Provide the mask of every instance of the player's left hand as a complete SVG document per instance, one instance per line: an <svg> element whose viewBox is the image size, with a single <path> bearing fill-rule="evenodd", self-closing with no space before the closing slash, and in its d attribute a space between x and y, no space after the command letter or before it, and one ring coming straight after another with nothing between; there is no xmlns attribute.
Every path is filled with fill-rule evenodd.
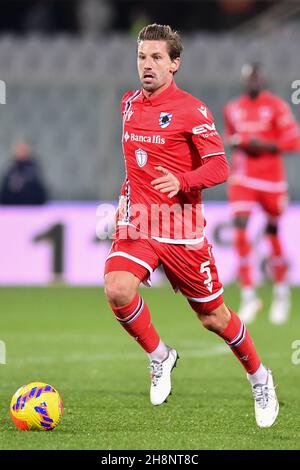
<svg viewBox="0 0 300 470"><path fill-rule="evenodd" d="M180 183L176 176L163 167L161 166L157 166L159 167L155 167L155 170L160 171L164 176L154 179L151 183L154 187L154 189L158 190L162 193L169 193L167 198L171 198L173 197L179 192L180 188Z"/></svg>

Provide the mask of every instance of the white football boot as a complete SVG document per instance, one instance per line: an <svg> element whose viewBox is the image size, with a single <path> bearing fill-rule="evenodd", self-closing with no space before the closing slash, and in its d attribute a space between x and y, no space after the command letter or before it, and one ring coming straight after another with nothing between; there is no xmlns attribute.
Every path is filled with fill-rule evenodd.
<svg viewBox="0 0 300 470"><path fill-rule="evenodd" d="M262 308L262 301L258 298L256 296L248 300L244 299L243 299L240 306L238 313L238 315L241 320L244 324L249 324L253 322L255 320L258 313Z"/></svg>
<svg viewBox="0 0 300 470"><path fill-rule="evenodd" d="M268 368L268 378L266 384L257 384L252 386L252 391L255 404L255 414L257 425L261 428L267 428L272 426L276 419L278 415L279 409L279 404L277 398L273 381L272 371Z"/></svg>
<svg viewBox="0 0 300 470"><path fill-rule="evenodd" d="M278 325L280 325L284 323L288 320L291 306L290 291L288 286L274 286L274 290L273 299L270 310L269 318L271 323Z"/></svg>
<svg viewBox="0 0 300 470"><path fill-rule="evenodd" d="M168 397L171 393L171 373L173 368L176 367L177 361L179 358L177 351L175 349L169 348L169 352L168 356L165 360L161 362L154 360L152 360L149 367L151 371L150 373L151 381L150 396L150 400L153 405L160 405L165 402L166 402Z"/></svg>

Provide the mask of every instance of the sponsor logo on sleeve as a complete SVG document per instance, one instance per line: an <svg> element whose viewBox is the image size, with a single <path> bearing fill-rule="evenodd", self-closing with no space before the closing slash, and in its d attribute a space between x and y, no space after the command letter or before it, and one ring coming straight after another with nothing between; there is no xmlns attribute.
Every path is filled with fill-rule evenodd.
<svg viewBox="0 0 300 470"><path fill-rule="evenodd" d="M203 124L202 124L193 128L192 131L193 134L199 134L203 135L206 134L211 135L214 133L216 133L216 128L214 123L210 124L205 124L207 123Z"/></svg>

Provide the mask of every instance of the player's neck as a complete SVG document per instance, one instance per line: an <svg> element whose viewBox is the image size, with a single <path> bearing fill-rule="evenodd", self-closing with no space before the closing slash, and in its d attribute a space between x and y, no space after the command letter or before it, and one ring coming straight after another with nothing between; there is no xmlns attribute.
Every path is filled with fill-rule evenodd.
<svg viewBox="0 0 300 470"><path fill-rule="evenodd" d="M252 91L247 93L248 97L252 100L254 100L260 97L260 96L262 92L262 90L255 90L257 91Z"/></svg>
<svg viewBox="0 0 300 470"><path fill-rule="evenodd" d="M170 87L173 81L173 77L172 79L160 87L153 91L148 91L143 88L143 94L144 94L146 98L150 98L156 96L160 94L168 88Z"/></svg>

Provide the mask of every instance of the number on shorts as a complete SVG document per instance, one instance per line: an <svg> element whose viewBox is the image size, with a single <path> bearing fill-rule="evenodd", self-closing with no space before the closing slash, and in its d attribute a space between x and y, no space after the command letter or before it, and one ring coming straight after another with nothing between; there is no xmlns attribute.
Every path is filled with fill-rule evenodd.
<svg viewBox="0 0 300 470"><path fill-rule="evenodd" d="M212 286L213 288L211 272L209 265L210 264L210 260L203 262L200 266L200 272L202 273L206 273L207 277L208 278L204 280L204 284L208 289L211 293L212 291Z"/></svg>

